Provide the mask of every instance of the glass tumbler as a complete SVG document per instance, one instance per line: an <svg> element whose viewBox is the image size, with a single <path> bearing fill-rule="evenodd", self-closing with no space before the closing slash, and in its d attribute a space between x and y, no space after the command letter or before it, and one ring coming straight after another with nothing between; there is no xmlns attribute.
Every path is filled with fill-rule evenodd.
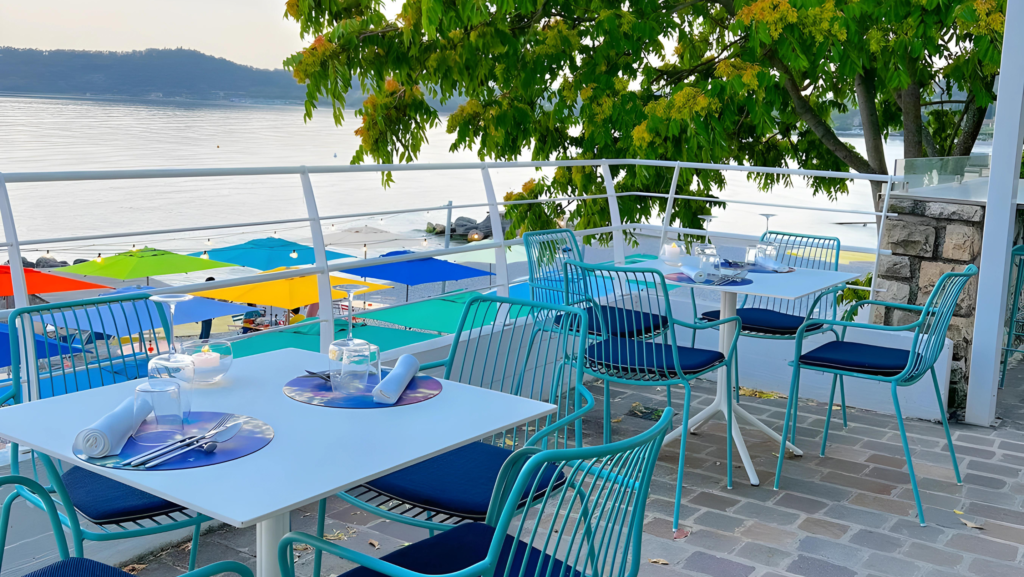
<svg viewBox="0 0 1024 577"><path fill-rule="evenodd" d="M720 261L716 247L712 244L697 244L694 248L696 257L698 256L700 264L699 269L707 274L717 274L719 271Z"/></svg>
<svg viewBox="0 0 1024 577"><path fill-rule="evenodd" d="M745 264L755 265L758 254L759 247L756 245L746 247L745 260Z"/></svg>
<svg viewBox="0 0 1024 577"><path fill-rule="evenodd" d="M177 380L169 378L151 378L146 382L136 386L134 399L136 415L144 413L147 415L139 427L132 435L139 444L161 444L184 438L183 417L179 385Z"/></svg>
<svg viewBox="0 0 1024 577"><path fill-rule="evenodd" d="M778 245L770 242L762 242L757 245L757 257L776 260L778 256Z"/></svg>
<svg viewBox="0 0 1024 577"><path fill-rule="evenodd" d="M152 358L148 365L148 375L151 382L160 379L172 380L178 387L180 399L182 416L187 420L192 409L193 386L195 381L195 366L192 358L188 355L177 353L170 353Z"/></svg>
<svg viewBox="0 0 1024 577"><path fill-rule="evenodd" d="M363 340L348 338L334 341L329 348L329 370L332 389L336 393L356 393L361 392L367 383L371 356L369 343Z"/></svg>

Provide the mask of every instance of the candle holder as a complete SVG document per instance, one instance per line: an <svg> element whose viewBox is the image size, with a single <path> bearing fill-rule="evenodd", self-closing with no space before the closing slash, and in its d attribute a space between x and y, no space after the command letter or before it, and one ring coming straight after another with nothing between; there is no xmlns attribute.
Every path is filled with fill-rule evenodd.
<svg viewBox="0 0 1024 577"><path fill-rule="evenodd" d="M182 346L183 353L191 357L195 368L194 378L196 385L208 385L217 382L229 371L233 360L233 351L230 343L222 340L203 339L186 342Z"/></svg>
<svg viewBox="0 0 1024 577"><path fill-rule="evenodd" d="M684 249L675 243L663 245L659 254L659 258L668 266L679 267L682 265L681 259L684 252Z"/></svg>

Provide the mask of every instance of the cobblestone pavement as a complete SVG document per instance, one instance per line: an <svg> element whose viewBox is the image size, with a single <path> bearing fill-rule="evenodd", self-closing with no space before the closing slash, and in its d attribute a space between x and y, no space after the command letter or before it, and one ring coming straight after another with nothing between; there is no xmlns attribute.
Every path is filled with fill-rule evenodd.
<svg viewBox="0 0 1024 577"><path fill-rule="evenodd" d="M679 441L665 445L659 458L646 515L641 568L642 577L773 577L780 574L813 577L913 577L958 575L1004 577L1024 575L1021 552L1024 541L1024 477L1024 433L1003 427L993 429L954 425L954 439L965 484L956 486L941 425L917 421L906 422L928 526L919 527L895 417L850 409L848 430L843 430L836 410L826 458L817 456L826 406L802 401L797 436L806 456L787 459L780 491L772 490L778 445L752 430L743 431L762 486L751 488L736 456L735 489L725 489L725 425L714 421L698 434L689 436L681 519L690 536L674 541L671 537L671 520ZM331 499L326 529L343 545L379 556L426 536L426 531L382 520ZM652 422L627 415L634 402L649 407L665 407L664 390L654 387L612 387L611 397L615 439L645 430ZM234 558L253 566L255 529L210 528L201 540L199 564ZM161 577L181 574L187 562L187 548L181 544L136 561L141 577ZM786 400L743 398L745 409L779 431ZM585 421L588 443L600 442L602 386L590 387L598 399L597 408ZM293 529L311 531L315 521L315 504L293 513ZM712 383L700 382L694 386L694 411L709 404L715 389ZM337 575L352 565L325 555L323 576ZM310 575L312 553L297 552L298 575ZM983 529L969 528L963 521L980 525ZM649 563L649 559L664 560L668 565Z"/></svg>

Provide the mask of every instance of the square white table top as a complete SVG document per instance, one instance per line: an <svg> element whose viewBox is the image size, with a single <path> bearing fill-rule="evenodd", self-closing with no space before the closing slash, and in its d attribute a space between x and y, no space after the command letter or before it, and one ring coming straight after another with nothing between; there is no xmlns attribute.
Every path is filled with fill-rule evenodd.
<svg viewBox="0 0 1024 577"><path fill-rule="evenodd" d="M406 406L371 409L340 409L310 405L288 398L282 390L284 383L308 370L322 370L327 368L327 356L296 349L285 349L234 360L231 370L218 384L195 388L192 401L194 410L230 412L259 418L274 427L276 437L260 451L226 463L178 471L127 471L87 465L72 454L72 442L79 431L132 395L138 380L5 408L0 416L0 436L164 498L240 528L248 526L492 434L555 412L555 405L443 380L443 391L432 399Z"/></svg>
<svg viewBox="0 0 1024 577"><path fill-rule="evenodd" d="M674 282L666 278L668 284L678 287L686 287L720 291L721 292L743 294L784 299L797 299L857 278L859 274L850 272L818 270L797 268L794 272L786 273L748 273L746 278L752 281L750 284L713 286ZM635 268L654 268L666 274L682 272L681 268L668 265L659 259L647 261L628 266ZM699 266L699 258L692 256L683 256L682 263L692 266Z"/></svg>

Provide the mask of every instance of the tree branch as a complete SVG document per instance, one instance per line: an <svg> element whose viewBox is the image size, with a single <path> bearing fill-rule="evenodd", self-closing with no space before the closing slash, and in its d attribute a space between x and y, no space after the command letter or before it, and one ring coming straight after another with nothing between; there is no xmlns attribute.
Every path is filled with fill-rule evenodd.
<svg viewBox="0 0 1024 577"><path fill-rule="evenodd" d="M400 28L392 26L393 27L388 27L378 30L366 32L358 36L358 39L361 40L371 36L381 35L400 30Z"/></svg>

